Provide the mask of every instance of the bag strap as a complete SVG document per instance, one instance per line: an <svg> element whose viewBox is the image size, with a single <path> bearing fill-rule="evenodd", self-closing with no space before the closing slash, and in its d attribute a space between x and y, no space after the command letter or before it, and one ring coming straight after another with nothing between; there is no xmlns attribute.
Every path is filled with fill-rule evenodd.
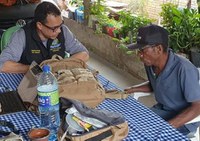
<svg viewBox="0 0 200 141"><path fill-rule="evenodd" d="M16 134L19 134L19 130L16 129L13 123L3 120L0 120L0 126L8 127L11 131L11 132L5 132L7 131L0 130L0 135L6 136L10 134L12 131L13 132Z"/></svg>
<svg viewBox="0 0 200 141"><path fill-rule="evenodd" d="M62 60L63 58L60 56L56 54L52 56L52 59L58 60Z"/></svg>
<svg viewBox="0 0 200 141"><path fill-rule="evenodd" d="M86 141L101 141L106 138L113 135L112 131L110 130L106 130L108 131L102 132L102 133L97 135L97 136L84 140Z"/></svg>
<svg viewBox="0 0 200 141"><path fill-rule="evenodd" d="M63 59L61 56L57 55L53 55L51 59L44 60L44 61L40 63L40 66L42 66L46 64L51 64L49 63L57 62Z"/></svg>
<svg viewBox="0 0 200 141"><path fill-rule="evenodd" d="M84 68L88 68L87 64L82 60L80 59L69 57L71 58L66 58L61 61L66 62L72 62L76 63L81 64L81 67Z"/></svg>
<svg viewBox="0 0 200 141"><path fill-rule="evenodd" d="M131 94L128 94L123 91L119 91L115 89L113 90L107 90L105 94L105 98L112 99L125 99Z"/></svg>
<svg viewBox="0 0 200 141"><path fill-rule="evenodd" d="M88 68L87 64L82 60L80 59L69 57L71 58L64 58L64 60L61 56L57 55L53 55L51 59L44 60L44 61L40 63L40 66L42 66L46 64L50 64L50 65L54 63L58 63L58 62L62 61L62 63L74 62L74 63L81 64L81 67L84 68Z"/></svg>
<svg viewBox="0 0 200 141"><path fill-rule="evenodd" d="M27 101L25 101L23 102L27 110L36 114L37 115L39 115L39 112L37 104L39 103L31 103ZM35 102L34 100L33 102Z"/></svg>

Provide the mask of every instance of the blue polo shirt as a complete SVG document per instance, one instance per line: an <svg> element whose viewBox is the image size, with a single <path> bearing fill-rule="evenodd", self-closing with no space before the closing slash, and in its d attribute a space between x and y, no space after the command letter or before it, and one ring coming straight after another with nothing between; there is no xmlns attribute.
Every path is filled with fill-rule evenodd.
<svg viewBox="0 0 200 141"><path fill-rule="evenodd" d="M187 107L193 102L200 100L200 89L199 80L200 78L198 70L195 66L186 59L175 54L170 50L169 51L169 55L167 63L163 71L162 71L157 77L153 71L152 67L148 67L148 66L145 67L149 81L151 85L155 95L156 100L158 103L163 105L163 109L171 111L175 111L179 112L186 108Z"/></svg>

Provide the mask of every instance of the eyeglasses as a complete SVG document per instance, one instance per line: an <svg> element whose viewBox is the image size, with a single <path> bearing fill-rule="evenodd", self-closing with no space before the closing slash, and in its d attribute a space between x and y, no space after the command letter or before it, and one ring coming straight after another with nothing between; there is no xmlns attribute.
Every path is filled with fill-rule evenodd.
<svg viewBox="0 0 200 141"><path fill-rule="evenodd" d="M42 25L43 25L47 28L53 31L54 32L56 32L59 28L60 30L61 26L65 23L64 22L63 20L62 23L58 26L51 27L46 25L47 24L42 23Z"/></svg>
<svg viewBox="0 0 200 141"><path fill-rule="evenodd" d="M143 51L147 48L152 48L158 46L156 45L147 45L143 47L138 49L138 53L140 54L144 54L145 52Z"/></svg>

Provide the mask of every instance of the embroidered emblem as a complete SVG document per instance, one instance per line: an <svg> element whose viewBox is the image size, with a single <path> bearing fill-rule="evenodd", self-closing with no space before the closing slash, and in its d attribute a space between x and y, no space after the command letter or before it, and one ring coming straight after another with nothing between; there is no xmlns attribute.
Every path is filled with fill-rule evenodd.
<svg viewBox="0 0 200 141"><path fill-rule="evenodd" d="M62 45L61 44L57 38L55 39L54 39L50 47L50 49L53 49L58 48Z"/></svg>

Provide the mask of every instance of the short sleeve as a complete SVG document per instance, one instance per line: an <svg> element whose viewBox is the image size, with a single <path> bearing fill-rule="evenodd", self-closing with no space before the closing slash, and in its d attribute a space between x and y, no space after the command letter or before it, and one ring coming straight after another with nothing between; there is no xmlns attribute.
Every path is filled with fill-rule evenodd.
<svg viewBox="0 0 200 141"><path fill-rule="evenodd" d="M65 39L65 51L70 54L72 55L79 52L84 52L82 51L88 52L84 45L79 41L77 39L74 35L68 28L68 27L64 25L62 26L63 30Z"/></svg>
<svg viewBox="0 0 200 141"><path fill-rule="evenodd" d="M199 76L199 72L197 68L193 67L188 67L186 68L182 68L181 73L181 85L186 101L190 102L194 102L200 100L200 91Z"/></svg>
<svg viewBox="0 0 200 141"><path fill-rule="evenodd" d="M13 61L18 62L20 59L22 54L25 47L25 33L23 29L21 29L19 30L12 35L10 40L8 44L2 52L0 56L0 68L1 68L3 64L7 61Z"/></svg>

